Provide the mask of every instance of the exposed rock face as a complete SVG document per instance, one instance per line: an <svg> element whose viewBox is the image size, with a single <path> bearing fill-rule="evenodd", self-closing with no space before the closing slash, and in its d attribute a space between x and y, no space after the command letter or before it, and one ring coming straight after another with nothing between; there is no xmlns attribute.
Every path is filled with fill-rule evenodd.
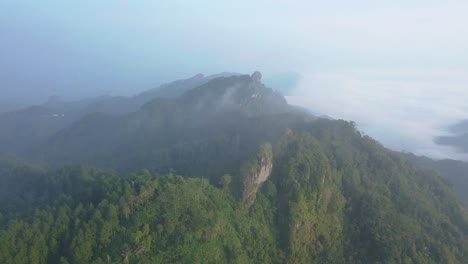
<svg viewBox="0 0 468 264"><path fill-rule="evenodd" d="M258 190L265 181L267 181L271 174L273 166L272 148L271 144L267 143L261 145L256 161L252 163L246 165L243 169L243 191L242 200L245 205L249 208L254 204L256 198L256 194Z"/></svg>
<svg viewBox="0 0 468 264"><path fill-rule="evenodd" d="M251 76L251 78L255 81L259 81L257 82L261 81L262 77L262 76L261 72L257 71L255 71Z"/></svg>

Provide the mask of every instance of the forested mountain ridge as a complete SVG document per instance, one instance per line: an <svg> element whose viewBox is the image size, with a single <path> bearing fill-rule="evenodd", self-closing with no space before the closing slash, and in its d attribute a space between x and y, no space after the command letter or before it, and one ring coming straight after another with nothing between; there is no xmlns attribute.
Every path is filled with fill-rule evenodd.
<svg viewBox="0 0 468 264"><path fill-rule="evenodd" d="M242 198L242 191L251 187L236 183L236 178L245 179L250 171L259 169L257 156L245 162L236 174L223 176L219 182L211 183L205 179L152 175L147 170L122 177L111 171L75 166L48 172L10 161L2 163L2 186L9 186L0 197L2 208L0 239L5 242L0 247L0 262L5 263L172 263L373 263L379 262L402 263L466 263L468 222L466 209L457 199L450 187L437 175L417 169L397 154L386 150L370 138L361 136L349 122L322 120L287 132L271 150L273 171L256 194L256 200L248 210Z"/></svg>
<svg viewBox="0 0 468 264"><path fill-rule="evenodd" d="M260 73L216 78L173 98L158 98L146 104L136 112L118 116L95 113L68 126L43 144L33 155L49 166L45 169L6 157L0 158L0 242L0 263L468 263L468 212L446 180L431 171L418 169L401 154L389 150L357 130L352 121L319 119L288 105L282 96L262 84ZM112 168L98 170L95 166Z"/></svg>
<svg viewBox="0 0 468 264"><path fill-rule="evenodd" d="M460 196L467 205L468 203L468 163L462 161L445 159L436 161L425 157L415 156L415 155L407 153L403 155L416 166L427 169L433 170L437 172L450 183Z"/></svg>
<svg viewBox="0 0 468 264"><path fill-rule="evenodd" d="M51 135L64 128L71 123L69 119L63 117L61 113L60 114L47 108L39 106L35 106L19 111L0 114L0 153L12 153L23 156L29 154L32 146L36 147L38 143L48 139Z"/></svg>
<svg viewBox="0 0 468 264"><path fill-rule="evenodd" d="M200 176L208 173L213 174L221 169L232 173L228 168L238 168L244 156L254 155L258 145L263 141L276 140L290 124L301 121L314 118L289 106L283 96L266 87L259 81L248 75L216 78L173 99L167 98L157 98L146 104L139 111L123 116L112 116L101 114L89 115L51 138L44 146L38 149L37 155L41 155L49 163L84 162L88 164L116 168L129 172L144 167L151 169L166 171L170 168L175 168L190 175ZM226 157L226 163L233 163L223 168L214 168L216 157ZM198 164L183 164L195 158L201 158ZM204 171L200 172L193 165L199 166ZM224 153L216 153L222 146Z"/></svg>
<svg viewBox="0 0 468 264"><path fill-rule="evenodd" d="M213 79L225 76L232 76L236 74L232 73L221 73L208 76L198 74L190 78L176 81L142 92L134 96L129 97L123 96L104 96L76 101L68 102L64 102L57 96L51 96L47 102L41 105L29 107L21 110L9 112L0 113L0 153L13 153L17 155L30 157L30 153L35 149L44 144L47 140L66 127L71 125L87 115L94 115L97 113L114 116L120 116L136 111L145 104L156 98L173 98L179 96L187 91L206 83Z"/></svg>

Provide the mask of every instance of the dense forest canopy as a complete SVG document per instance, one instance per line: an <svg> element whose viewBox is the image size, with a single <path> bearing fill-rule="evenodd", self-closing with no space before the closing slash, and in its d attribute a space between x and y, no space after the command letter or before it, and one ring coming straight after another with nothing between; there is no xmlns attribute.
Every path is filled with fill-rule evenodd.
<svg viewBox="0 0 468 264"><path fill-rule="evenodd" d="M228 75L201 81L200 76L189 82L201 82L175 96L158 97L127 113L113 114L97 112L60 125L54 124L28 148L20 142L9 145L9 150L20 157L1 156L0 161L0 263L468 263L468 210L453 188L452 178L439 175L431 166L414 165L417 159L387 149L371 138L360 133L353 122L318 118L287 104L284 97L261 83L261 75ZM5 133L14 137L16 127L9 126ZM37 127L37 123L24 121L25 126Z"/></svg>

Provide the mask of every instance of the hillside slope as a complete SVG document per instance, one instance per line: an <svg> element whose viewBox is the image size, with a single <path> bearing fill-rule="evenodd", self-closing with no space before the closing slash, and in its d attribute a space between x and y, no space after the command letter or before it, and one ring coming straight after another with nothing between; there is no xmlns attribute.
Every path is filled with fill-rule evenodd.
<svg viewBox="0 0 468 264"><path fill-rule="evenodd" d="M216 78L176 97L155 99L141 107L138 111L124 115L92 114L67 126L36 149L35 158L49 166L45 169L10 158L0 156L0 263L468 263L468 211L448 182L435 172L416 168L404 155L388 150L371 138L360 133L352 122L317 118L288 105L282 96L261 84L261 74L246 75Z"/></svg>
<svg viewBox="0 0 468 264"><path fill-rule="evenodd" d="M231 172L239 167L242 160L254 154L258 145L264 141L276 141L284 132L286 128L294 123L314 118L304 113L299 113L288 105L283 97L250 76L238 76L217 78L205 84L193 89L174 99L166 99L158 98L144 105L139 111L123 116L116 117L100 114L90 115L60 132L37 151L37 155L50 163L57 164L80 162L88 164L115 168L128 172L144 167L153 170L164 172L172 168L189 176L216 175ZM215 161L220 159L224 161L220 164Z"/></svg>
<svg viewBox="0 0 468 264"><path fill-rule="evenodd" d="M121 177L113 172L78 166L67 167L56 171L42 171L20 163L2 162L0 178L2 186L10 186L0 194L1 213L0 224L0 262L5 263L264 263L466 263L468 243L468 217L466 209L458 200L452 189L439 176L417 169L397 154L387 150L368 137L363 137L348 122L323 120L292 129L271 148L259 148L256 155L246 162L233 175L224 175L216 184L201 178L153 175L146 170ZM242 194L253 190L251 177L262 170L264 157L270 156L272 170L254 193L255 200L251 203L244 199ZM241 179L241 184L236 184L236 179Z"/></svg>
<svg viewBox="0 0 468 264"><path fill-rule="evenodd" d="M104 96L76 101L68 102L62 101L56 96L51 96L47 102L39 106L34 106L21 110L3 113L0 113L0 153L12 153L24 157L31 157L31 153L37 148L46 144L49 139L61 130L85 117L89 115L94 115L97 113L113 117L125 115L138 110L145 104L156 98L174 98L192 89L208 82L213 79L225 76L231 76L236 74L228 73L214 74L216 75L204 76L199 74L187 79L179 80L148 90L131 97L119 96Z"/></svg>
<svg viewBox="0 0 468 264"><path fill-rule="evenodd" d="M429 169L434 171L438 173L450 183L465 203L468 204L468 163L463 161L444 159L446 160L433 160L429 158L425 157L416 156L411 154L405 154L405 157L416 166L425 169Z"/></svg>

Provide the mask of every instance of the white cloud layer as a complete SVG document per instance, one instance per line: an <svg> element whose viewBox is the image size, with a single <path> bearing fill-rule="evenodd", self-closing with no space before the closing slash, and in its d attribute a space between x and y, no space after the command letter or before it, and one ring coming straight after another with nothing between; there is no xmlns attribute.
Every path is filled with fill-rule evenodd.
<svg viewBox="0 0 468 264"><path fill-rule="evenodd" d="M258 69L267 74L294 71L306 77L289 100L331 116L358 121L363 130L394 149L412 151L434 157L461 157L450 149L434 145L431 138L445 133L443 127L461 119L468 119L466 99L468 95L468 0L402 0L386 1L364 0L347 1L289 0L225 1L203 0L141 1L136 5L131 1L102 0L98 1L15 0L0 2L0 34L2 38L0 53L0 90L4 100L42 101L52 94L80 97L104 94L133 94L162 82L182 78L202 72L206 74L224 71L248 73Z"/></svg>
<svg viewBox="0 0 468 264"><path fill-rule="evenodd" d="M468 76L467 71L458 69L449 70L445 69L434 69L430 70L421 68L404 69L361 70L348 70L344 72L314 72L306 74L288 100L292 104L299 105L335 118L354 120L363 131L394 150L407 151L436 158L452 158L468 160L468 155L457 153L454 149L437 145L433 141L433 137L447 134L446 127L460 120L468 118L468 105L465 101L468 97Z"/></svg>

